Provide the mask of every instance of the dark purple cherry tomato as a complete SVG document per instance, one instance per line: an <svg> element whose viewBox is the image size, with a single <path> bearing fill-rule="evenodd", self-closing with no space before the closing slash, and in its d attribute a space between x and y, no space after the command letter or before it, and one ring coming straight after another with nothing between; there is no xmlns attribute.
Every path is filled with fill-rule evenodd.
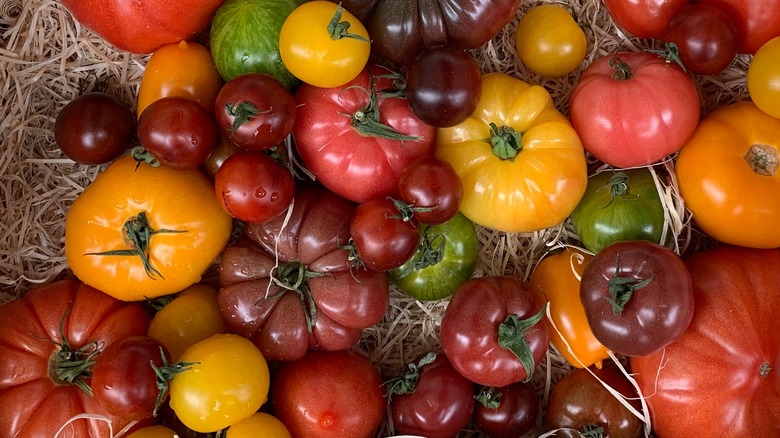
<svg viewBox="0 0 780 438"><path fill-rule="evenodd" d="M489 387L483 387L477 396L473 417L474 424L484 433L492 438L515 438L523 436L531 430L536 423L540 407L538 395L528 383L519 382L501 388Z"/></svg>
<svg viewBox="0 0 780 438"><path fill-rule="evenodd" d="M728 66L732 61L737 53L738 43L737 29L731 18L722 10L715 6L707 4L691 4L683 8L674 15L664 36L665 41L676 44L680 60L686 69L692 73L705 75L718 73Z"/></svg>
<svg viewBox="0 0 780 438"><path fill-rule="evenodd" d="M69 102L58 114L55 120L54 137L58 146L67 157L79 163L94 165L106 163L116 158L129 148L130 141L135 131L135 116L129 107L110 95L100 92L91 92L82 95Z"/></svg>
<svg viewBox="0 0 780 438"><path fill-rule="evenodd" d="M296 117L296 105L292 95L288 89L272 76L260 73L250 73L235 78L227 82L220 91L215 102L215 114L220 131L233 142L247 150L266 150L282 142L291 133Z"/></svg>
<svg viewBox="0 0 780 438"><path fill-rule="evenodd" d="M245 150L240 147L222 135L219 135L220 138L211 154L208 156L203 165L203 170L210 176L214 178L218 170L227 158L236 153Z"/></svg>
<svg viewBox="0 0 780 438"><path fill-rule="evenodd" d="M350 232L354 246L361 263L368 269L376 271L389 271L402 265L415 253L420 241L420 235L416 218L409 216L405 217L391 198L381 197L363 202L358 206L350 223Z"/></svg>
<svg viewBox="0 0 780 438"><path fill-rule="evenodd" d="M449 163L431 155L427 155L418 158L408 164L399 176L399 198L414 207L414 215L418 222L433 225L443 223L452 218L458 211L463 198L463 186L460 178L454 169Z"/></svg>
<svg viewBox="0 0 780 438"><path fill-rule="evenodd" d="M193 99L172 96L159 99L150 104L141 114L138 124L138 137L142 147L163 165L178 169L194 169L203 164L215 148L219 138L217 129L213 116Z"/></svg>
<svg viewBox="0 0 780 438"><path fill-rule="evenodd" d="M242 151L232 155L225 160L217 172L215 178L215 190L218 200L225 211L235 218L247 222L266 222L274 219L284 213L292 201L295 193L295 184L293 176L290 170L262 152L250 151Z"/></svg>
<svg viewBox="0 0 780 438"><path fill-rule="evenodd" d="M405 96L414 115L427 124L437 127L449 127L459 124L472 114L476 107L481 93L481 73L478 64L465 50L445 46L428 50L422 53L409 68L406 74Z"/></svg>

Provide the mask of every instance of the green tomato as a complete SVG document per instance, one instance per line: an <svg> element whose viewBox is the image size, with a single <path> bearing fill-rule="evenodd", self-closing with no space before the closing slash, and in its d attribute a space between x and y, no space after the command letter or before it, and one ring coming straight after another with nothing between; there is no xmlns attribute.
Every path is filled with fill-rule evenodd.
<svg viewBox="0 0 780 438"><path fill-rule="evenodd" d="M287 69L281 59L279 47L279 38L282 25L290 13L306 0L226 0L216 13L213 19L210 31L210 47L217 70L226 82L238 76L248 73L264 73L273 76L291 90L300 83Z"/></svg>
<svg viewBox="0 0 780 438"><path fill-rule="evenodd" d="M471 277L475 269L478 257L479 245L474 223L458 212L454 217L439 225L420 225L421 243L414 255L405 264L389 272L391 281L409 296L424 301L443 299L452 295L460 284Z"/></svg>
<svg viewBox="0 0 780 438"><path fill-rule="evenodd" d="M651 171L645 167L625 170L600 172L589 179L585 193L570 217L575 230L585 248L595 253L614 242L626 240L644 240L662 244L661 239L665 225L663 204L660 198Z"/></svg>

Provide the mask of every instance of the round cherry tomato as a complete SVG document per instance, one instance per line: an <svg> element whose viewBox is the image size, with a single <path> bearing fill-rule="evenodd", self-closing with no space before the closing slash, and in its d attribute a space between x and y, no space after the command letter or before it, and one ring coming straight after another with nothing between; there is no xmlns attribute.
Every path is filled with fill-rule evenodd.
<svg viewBox="0 0 780 438"><path fill-rule="evenodd" d="M580 295L591 331L602 344L616 353L628 356L643 356L657 351L673 342L685 332L693 316L693 292L690 274L679 256L666 247L647 241L620 241L607 246L594 256L583 271L580 287Z"/></svg>
<svg viewBox="0 0 780 438"><path fill-rule="evenodd" d="M203 164L215 148L219 138L216 125L212 114L193 100L181 97L165 97L151 103L141 115L138 122L138 136L143 148L163 165L178 169L194 169Z"/></svg>
<svg viewBox="0 0 780 438"><path fill-rule="evenodd" d="M740 0L697 0L696 3L710 4L724 11L733 20L737 28L739 39L738 53L747 54L755 54L760 47L772 38L780 36L780 0L754 0L750 1Z"/></svg>
<svg viewBox="0 0 780 438"><path fill-rule="evenodd" d="M263 356L252 342L241 336L232 334L217 334L186 348L179 361L191 364L190 368L174 376L170 384L170 406L184 425L193 430L204 433L216 432L251 416L267 401L270 383L269 369Z"/></svg>
<svg viewBox="0 0 780 438"><path fill-rule="evenodd" d="M399 198L412 206L414 210L414 216L418 222L428 224L440 224L452 218L458 211L463 198L463 184L451 164L431 155L427 155L415 159L406 166L399 176Z"/></svg>
<svg viewBox="0 0 780 438"><path fill-rule="evenodd" d="M164 426L158 425L141 428L135 431L126 436L126 438L176 438L177 436L174 430Z"/></svg>
<svg viewBox="0 0 780 438"><path fill-rule="evenodd" d="M229 427L226 434L225 438L291 438L291 434L285 425L277 418L267 413L261 412L257 412L251 416Z"/></svg>
<svg viewBox="0 0 780 438"><path fill-rule="evenodd" d="M106 163L116 158L129 148L130 141L134 133L135 125L135 119L130 108L112 96L101 92L90 92L77 97L67 104L58 114L55 120L54 131L54 138L61 151L69 158L79 163L94 165Z"/></svg>
<svg viewBox="0 0 780 438"><path fill-rule="evenodd" d="M244 151L234 154L226 159L215 175L215 185L216 195L223 209L233 217L248 222L267 222L281 215L288 207L292 201L295 191L295 184L293 176L290 170L262 152Z"/></svg>
<svg viewBox="0 0 780 438"><path fill-rule="evenodd" d="M533 388L528 383L518 382L501 388L485 387L479 392L472 417L475 425L484 433L492 438L515 438L523 436L531 430L536 423L540 407L539 397Z"/></svg>
<svg viewBox="0 0 780 438"><path fill-rule="evenodd" d="M362 23L353 15L342 8L341 4L322 0L314 0L302 4L289 14L281 28L279 38L279 49L282 61L289 71L303 82L317 87L328 88L341 86L353 80L365 67L369 57L371 47L368 33Z"/></svg>
<svg viewBox="0 0 780 438"><path fill-rule="evenodd" d="M672 17L682 8L689 4L692 0L604 0L603 2L612 19L618 26L639 38L661 38L664 34Z"/></svg>
<svg viewBox="0 0 780 438"><path fill-rule="evenodd" d="M222 135L220 135L220 139L212 152L203 164L203 169L212 179L215 178L217 170L219 169L226 159L235 153L245 150Z"/></svg>
<svg viewBox="0 0 780 438"><path fill-rule="evenodd" d="M780 118L780 37L776 37L761 46L752 58L748 67L747 80L747 85L751 99L760 110L776 118Z"/></svg>
<svg viewBox="0 0 780 438"><path fill-rule="evenodd" d="M393 199L382 197L363 202L358 206L350 223L350 232L357 255L361 264L370 270L379 271L389 271L399 267L412 257L416 250L420 241L419 226L415 218L401 212Z"/></svg>
<svg viewBox="0 0 780 438"><path fill-rule="evenodd" d="M705 75L718 73L727 67L733 60L737 52L737 29L729 16L719 8L706 4L691 4L683 8L672 17L667 30L663 37L666 42L675 43L677 50L677 54L684 68L692 73Z"/></svg>
<svg viewBox="0 0 780 438"><path fill-rule="evenodd" d="M444 46L423 51L405 72L406 84L404 93L411 109L418 118L427 124L438 127L447 127L457 125L473 113L477 105L481 92L481 72L477 63L466 51L448 46Z"/></svg>
<svg viewBox="0 0 780 438"><path fill-rule="evenodd" d="M380 375L366 358L346 350L333 352L311 351L301 359L283 364L273 381L272 396L273 409L278 418L286 425L294 437L315 436L319 438L371 438L384 417L386 401Z"/></svg>
<svg viewBox="0 0 780 438"><path fill-rule="evenodd" d="M543 4L533 8L524 15L518 23L515 38L518 56L522 63L533 72L546 77L556 77L565 75L577 69L583 62L587 46L586 38L582 28L573 15L573 11L556 4Z"/></svg>

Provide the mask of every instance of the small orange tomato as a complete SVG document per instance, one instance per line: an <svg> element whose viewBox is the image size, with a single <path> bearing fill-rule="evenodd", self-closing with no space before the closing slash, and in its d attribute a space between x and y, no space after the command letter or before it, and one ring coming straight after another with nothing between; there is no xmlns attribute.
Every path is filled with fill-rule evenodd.
<svg viewBox="0 0 780 438"><path fill-rule="evenodd" d="M226 438L291 438L291 434L285 425L277 418L269 414L262 412L257 412L251 416L231 426L227 429Z"/></svg>
<svg viewBox="0 0 780 438"><path fill-rule="evenodd" d="M213 114L216 97L222 85L222 80L215 66L209 50L200 44L194 42L182 41L177 44L171 44L162 47L153 53L148 62L143 75L139 92L137 112L138 118L149 104L163 97L172 96L186 97L193 99Z"/></svg>
<svg viewBox="0 0 780 438"><path fill-rule="evenodd" d="M129 434L126 438L173 438L178 437L175 431L167 427L159 425L155 425L139 429Z"/></svg>

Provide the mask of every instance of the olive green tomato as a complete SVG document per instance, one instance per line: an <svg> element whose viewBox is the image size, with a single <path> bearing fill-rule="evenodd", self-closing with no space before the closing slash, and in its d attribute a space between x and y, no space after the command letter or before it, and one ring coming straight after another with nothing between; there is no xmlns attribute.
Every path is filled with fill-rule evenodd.
<svg viewBox="0 0 780 438"><path fill-rule="evenodd" d="M648 167L622 170L607 170L590 177L583 197L570 216L572 224L584 247L595 253L614 242L626 240L644 240L662 244L661 239L665 224L665 211L652 174Z"/></svg>
<svg viewBox="0 0 780 438"><path fill-rule="evenodd" d="M274 77L292 91L300 82L287 69L282 62L279 47L279 39L281 28L288 15L306 0L226 0L218 9L212 21L210 32L210 48L216 68L226 82L238 76L248 73L264 73Z"/></svg>
<svg viewBox="0 0 780 438"><path fill-rule="evenodd" d="M421 301L430 301L450 297L462 282L470 278L474 271L478 258L479 244L474 224L459 212L443 224L432 225L420 224L421 242L416 252L406 263L390 272L390 280L406 294Z"/></svg>

